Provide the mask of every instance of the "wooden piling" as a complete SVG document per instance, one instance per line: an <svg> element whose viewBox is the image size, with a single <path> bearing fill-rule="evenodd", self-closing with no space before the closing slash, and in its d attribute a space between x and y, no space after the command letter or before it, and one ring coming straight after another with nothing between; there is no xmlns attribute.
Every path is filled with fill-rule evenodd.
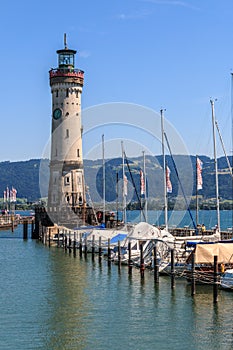
<svg viewBox="0 0 233 350"><path fill-rule="evenodd" d="M71 233L69 230L69 254L71 254L72 250L72 242L71 237Z"/></svg>
<svg viewBox="0 0 233 350"><path fill-rule="evenodd" d="M87 250L88 252L87 245L87 237L85 237L84 242L84 252L85 260L87 257Z"/></svg>
<svg viewBox="0 0 233 350"><path fill-rule="evenodd" d="M145 267L143 253L143 246L144 245L140 244L140 270L141 278L144 279L144 275Z"/></svg>
<svg viewBox="0 0 233 350"><path fill-rule="evenodd" d="M63 241L62 246L65 251L66 247L65 249L66 240L65 237L66 239L66 230L63 230Z"/></svg>
<svg viewBox="0 0 233 350"><path fill-rule="evenodd" d="M35 225L32 235L32 239L39 239L39 225L40 227L39 220L39 216L37 212L35 215Z"/></svg>
<svg viewBox="0 0 233 350"><path fill-rule="evenodd" d="M48 244L50 248L51 245L51 228L49 228L48 231Z"/></svg>
<svg viewBox="0 0 233 350"><path fill-rule="evenodd" d="M155 246L153 248L153 256L154 272L154 281L155 283L159 283L159 264L157 256L157 245L155 242Z"/></svg>
<svg viewBox="0 0 233 350"><path fill-rule="evenodd" d="M101 236L99 238L99 261L101 261L102 257L102 249Z"/></svg>
<svg viewBox="0 0 233 350"><path fill-rule="evenodd" d="M118 239L118 265L120 268L121 264L121 251L120 242Z"/></svg>
<svg viewBox="0 0 233 350"><path fill-rule="evenodd" d="M95 235L93 235L92 238L92 261L94 261L95 255Z"/></svg>
<svg viewBox="0 0 233 350"><path fill-rule="evenodd" d="M133 263L132 265L131 250L131 242L129 242L128 245L128 274L131 275L132 275L132 267Z"/></svg>
<svg viewBox="0 0 233 350"><path fill-rule="evenodd" d="M57 246L59 249L60 245L60 231L58 228L57 233Z"/></svg>
<svg viewBox="0 0 233 350"><path fill-rule="evenodd" d="M33 240L34 226L34 222L32 218L31 225L31 237Z"/></svg>
<svg viewBox="0 0 233 350"><path fill-rule="evenodd" d="M14 215L12 215L11 218L11 232L14 232Z"/></svg>
<svg viewBox="0 0 233 350"><path fill-rule="evenodd" d="M80 235L79 248L79 253L81 259L82 256L82 234L80 231Z"/></svg>
<svg viewBox="0 0 233 350"><path fill-rule="evenodd" d="M28 223L25 219L23 222L23 239L27 239L28 237Z"/></svg>
<svg viewBox="0 0 233 350"><path fill-rule="evenodd" d="M110 242L110 238L108 238L108 267L112 266L111 265L111 251Z"/></svg>
<svg viewBox="0 0 233 350"><path fill-rule="evenodd" d="M195 254L193 251L191 258L192 256L191 265L191 296L194 296L196 293L195 277Z"/></svg>
<svg viewBox="0 0 233 350"><path fill-rule="evenodd" d="M67 232L65 232L65 237L64 248L66 252L67 250L67 244L68 240L67 236Z"/></svg>
<svg viewBox="0 0 233 350"><path fill-rule="evenodd" d="M73 256L76 257L76 232L74 232L73 248Z"/></svg>
<svg viewBox="0 0 233 350"><path fill-rule="evenodd" d="M171 289L174 289L175 287L175 275L174 260L174 249L171 249Z"/></svg>
<svg viewBox="0 0 233 350"><path fill-rule="evenodd" d="M213 291L213 302L215 305L218 301L218 256L214 256L214 274L213 278L214 276Z"/></svg>

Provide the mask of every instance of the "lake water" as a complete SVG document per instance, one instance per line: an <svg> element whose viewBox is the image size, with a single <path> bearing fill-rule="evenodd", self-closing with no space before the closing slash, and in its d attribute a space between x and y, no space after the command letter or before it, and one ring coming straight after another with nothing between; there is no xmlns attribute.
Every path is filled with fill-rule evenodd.
<svg viewBox="0 0 233 350"><path fill-rule="evenodd" d="M192 210L190 213L187 211L168 211L168 223L169 227L182 227L187 226L193 229L192 218L196 223L196 212ZM205 224L206 228L210 229L214 228L217 223L217 215L215 210L200 210L198 214L199 224ZM225 210L226 211L220 211L221 230L226 230L233 227L233 211L229 211ZM164 211L148 211L148 221L150 224L154 224L158 226L164 225ZM141 218L140 211L134 210L136 211L127 211L127 221L132 222L138 222L142 220Z"/></svg>
<svg viewBox="0 0 233 350"><path fill-rule="evenodd" d="M163 350L201 349L210 350L233 349L232 307L233 293L223 291L219 291L219 301L217 305L213 305L213 291L211 286L196 286L196 296L191 297L190 285L184 279L177 279L175 289L171 290L170 278L161 276L159 285L154 283L153 274L147 270L143 281L138 269L133 269L132 277L129 277L127 267L123 267L119 270L117 265L112 264L110 268L104 258L100 264L97 256L93 262L90 255L86 260L55 247L49 248L35 241L22 239L23 229L21 225L12 233L8 231L0 231L0 269L1 283L0 306L0 350L25 350L29 349L58 350L105 350L132 349L136 350L153 349Z"/></svg>

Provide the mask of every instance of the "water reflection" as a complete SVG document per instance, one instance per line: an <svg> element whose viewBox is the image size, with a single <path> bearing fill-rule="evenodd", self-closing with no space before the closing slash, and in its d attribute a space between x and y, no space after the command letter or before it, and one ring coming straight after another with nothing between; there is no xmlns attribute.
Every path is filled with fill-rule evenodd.
<svg viewBox="0 0 233 350"><path fill-rule="evenodd" d="M50 284L47 293L47 300L49 312L49 317L44 337L45 339L45 349L77 349L77 343L78 345L78 349L85 349L87 344L88 328L87 321L89 301L84 289L88 288L88 283L86 269L87 265L77 258L72 257L72 255L68 256L61 251L63 250L51 249L50 252L50 264L49 268L50 272Z"/></svg>
<svg viewBox="0 0 233 350"><path fill-rule="evenodd" d="M193 333L196 340L202 347L200 348L221 349L228 349L232 348L232 322L231 320L232 316L232 312L229 306L232 302L232 294L224 291L219 290L219 301L217 305L213 303L213 286L197 286L197 293L194 297L193 302L193 318L194 322Z"/></svg>
<svg viewBox="0 0 233 350"><path fill-rule="evenodd" d="M233 293L219 291L219 301L217 305L213 305L213 289L209 286L197 286L195 296L191 298L191 288L185 280L179 279L175 280L175 287L172 291L170 277L160 276L159 283L155 283L153 273L146 270L144 279L141 279L140 270L133 268L132 275L128 275L128 266L122 266L119 272L117 265L112 264L110 269L107 261L103 258L100 264L97 257L94 262L89 255L87 260L71 254L67 254L61 249L45 247L38 243L29 241L25 242L11 239L6 241L0 239L1 275L4 286L1 290L0 311L1 326L0 331L0 347L5 350L10 349L24 350L28 348L46 350L80 350L105 349L118 350L124 348L135 350L153 349L170 350L229 349L233 348L232 314L231 307L233 299Z"/></svg>

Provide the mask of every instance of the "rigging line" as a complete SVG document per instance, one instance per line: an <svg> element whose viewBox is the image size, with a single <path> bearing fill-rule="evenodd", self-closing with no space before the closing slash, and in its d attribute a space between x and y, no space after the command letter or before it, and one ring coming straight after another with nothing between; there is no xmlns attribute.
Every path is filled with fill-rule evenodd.
<svg viewBox="0 0 233 350"><path fill-rule="evenodd" d="M177 177L179 183L184 197L188 212L189 212L190 217L192 221L193 226L196 232L196 235L198 232L197 227L194 220L188 204L186 196L181 182L179 176L175 162L171 151L170 144L169 144L167 136L165 132L164 133L164 134L167 144L172 161Z"/></svg>
<svg viewBox="0 0 233 350"><path fill-rule="evenodd" d="M94 205L90 194L89 188L90 187L86 186L86 194L88 195L89 199L93 212L93 213L95 220L96 224L98 224L98 221L95 208L94 209Z"/></svg>
<svg viewBox="0 0 233 350"><path fill-rule="evenodd" d="M233 178L232 169L230 164L229 159L226 153L225 147L223 141L220 131L217 121L215 121L215 123L219 136L221 143L226 159L230 173L232 178Z"/></svg>
<svg viewBox="0 0 233 350"><path fill-rule="evenodd" d="M125 158L128 169L130 174L131 180L133 184L134 189L139 203L140 211L141 209L145 222L146 220L146 219L144 211L141 205L141 201L137 191L135 183L130 169L127 157L125 151L124 152Z"/></svg>

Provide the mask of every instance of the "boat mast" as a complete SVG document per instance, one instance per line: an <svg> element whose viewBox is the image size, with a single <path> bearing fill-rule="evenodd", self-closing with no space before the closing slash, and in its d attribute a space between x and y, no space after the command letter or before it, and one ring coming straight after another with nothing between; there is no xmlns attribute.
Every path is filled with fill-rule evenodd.
<svg viewBox="0 0 233 350"><path fill-rule="evenodd" d="M104 140L104 133L102 136L102 160L103 176L103 180L102 178L103 186L103 194L102 192L103 198L103 222L105 225L105 195L106 197L105 190L106 190L105 185L105 157Z"/></svg>
<svg viewBox="0 0 233 350"><path fill-rule="evenodd" d="M217 163L216 144L216 138L215 119L215 113L214 104L214 100L210 100L212 113L212 120L213 138L214 157L215 171L216 190L216 198L217 216L217 224L219 232L220 232L220 215L219 200L219 196L218 177L218 167Z"/></svg>
<svg viewBox="0 0 233 350"><path fill-rule="evenodd" d="M144 200L145 216L145 222L149 221L148 220L147 211L147 189L146 184L147 180L146 175L146 170L145 155L145 151L142 151L143 155L143 165L144 181Z"/></svg>
<svg viewBox="0 0 233 350"><path fill-rule="evenodd" d="M162 109L160 110L161 116L161 135L162 147L163 165L163 171L164 197L164 213L165 229L168 230L168 207L167 203L168 199L167 193L166 174L166 161L165 157L164 138L164 109Z"/></svg>
<svg viewBox="0 0 233 350"><path fill-rule="evenodd" d="M199 222L199 208L198 193L198 158L196 154L196 225L198 228Z"/></svg>
<svg viewBox="0 0 233 350"><path fill-rule="evenodd" d="M123 221L125 224L127 219L126 216L126 201L125 180L125 154L123 145L123 141L121 142L122 150L122 164L123 180L123 190L122 192L123 196L122 200L123 198Z"/></svg>

